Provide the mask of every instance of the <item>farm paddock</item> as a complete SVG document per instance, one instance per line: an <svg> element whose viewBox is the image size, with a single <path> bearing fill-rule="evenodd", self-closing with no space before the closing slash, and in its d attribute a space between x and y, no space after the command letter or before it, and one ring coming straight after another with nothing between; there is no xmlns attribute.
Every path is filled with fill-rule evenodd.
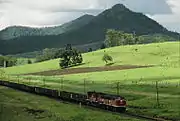
<svg viewBox="0 0 180 121"><path fill-rule="evenodd" d="M34 73L24 74L27 75L40 75L47 76L62 75L66 75L75 74L84 73L99 72L108 71L123 70L132 69L143 68L154 67L151 65L146 66L136 65L119 65L117 66L111 66L95 67L88 67L76 68L72 68L60 70L55 70L40 72Z"/></svg>

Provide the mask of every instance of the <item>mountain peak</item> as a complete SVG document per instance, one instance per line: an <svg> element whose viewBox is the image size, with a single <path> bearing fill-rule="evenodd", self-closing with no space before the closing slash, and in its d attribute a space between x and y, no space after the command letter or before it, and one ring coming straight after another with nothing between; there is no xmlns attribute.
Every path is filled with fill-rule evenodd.
<svg viewBox="0 0 180 121"><path fill-rule="evenodd" d="M117 4L113 6L112 9L112 10L116 10L121 11L129 10L125 5L121 4Z"/></svg>

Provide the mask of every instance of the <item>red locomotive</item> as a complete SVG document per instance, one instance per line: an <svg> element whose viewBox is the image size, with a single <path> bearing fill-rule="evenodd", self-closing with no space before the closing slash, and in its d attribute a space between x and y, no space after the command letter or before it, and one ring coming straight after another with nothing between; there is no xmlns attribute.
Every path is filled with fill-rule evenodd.
<svg viewBox="0 0 180 121"><path fill-rule="evenodd" d="M126 109L126 102L125 98L118 95L111 95L103 93L95 92L96 91L92 92L88 92L87 101L88 101L90 105L92 105L96 107L98 107L109 110L116 112L124 112Z"/></svg>

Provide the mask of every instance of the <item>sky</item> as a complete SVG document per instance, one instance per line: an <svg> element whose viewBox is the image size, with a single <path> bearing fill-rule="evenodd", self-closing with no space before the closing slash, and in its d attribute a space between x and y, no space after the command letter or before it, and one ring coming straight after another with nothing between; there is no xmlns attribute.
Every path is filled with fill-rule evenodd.
<svg viewBox="0 0 180 121"><path fill-rule="evenodd" d="M88 14L97 15L101 12L111 7L116 4L121 3L123 4L130 9L136 12L141 12L160 23L162 25L169 29L169 30L176 31L180 32L180 0L0 0L0 30L4 29L6 27L16 25L36 27L40 27L60 25L64 23L68 22L81 16L84 14Z"/></svg>

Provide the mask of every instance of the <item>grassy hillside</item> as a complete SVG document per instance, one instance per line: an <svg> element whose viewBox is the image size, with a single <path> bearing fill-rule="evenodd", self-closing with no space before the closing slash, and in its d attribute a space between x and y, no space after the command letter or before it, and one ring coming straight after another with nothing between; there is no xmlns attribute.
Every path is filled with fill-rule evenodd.
<svg viewBox="0 0 180 121"><path fill-rule="evenodd" d="M10 80L18 82L30 85L34 85L49 88L84 93L88 91L99 91L109 93L117 93L117 82L119 82L120 88L120 95L124 96L127 99L128 105L142 108L140 111L139 108L128 108L129 112L134 112L140 114L161 117L168 117L174 119L180 120L180 105L179 101L180 89L180 78L179 71L180 73L179 54L179 43L175 42L168 42L164 43L160 43L144 45L123 46L105 49L94 52L83 54L85 64L80 66L81 67L105 66L105 63L101 59L105 51L110 54L113 58L115 63L114 65L132 64L145 65L155 65L155 67L147 68L114 71L104 72L98 72L78 74L59 76L35 76L31 75L27 76L15 76L5 77ZM45 61L46 62L29 65L21 66L14 67L5 69L6 73L11 74L20 74L52 69L58 69L58 60ZM159 93L159 101L160 105L158 106L156 95L157 94L156 85L156 81Z"/></svg>
<svg viewBox="0 0 180 121"><path fill-rule="evenodd" d="M102 112L90 110L90 109L81 108L77 105L64 104L59 102L55 100L49 99L45 97L42 97L29 94L20 92L0 86L0 120L3 121L111 121L109 120L118 121L142 121L137 119L124 117Z"/></svg>
<svg viewBox="0 0 180 121"><path fill-rule="evenodd" d="M167 42L163 43L157 43L153 44L141 45L122 46L111 48L106 49L84 54L83 56L85 64L78 67L91 67L104 66L105 64L102 60L103 55L105 51L113 57L115 65L121 65L126 64L135 65L155 65L159 66L162 65L168 67L178 67L179 65L179 43L177 42ZM33 64L29 65L18 66L5 69L6 73L9 74L21 74L37 72L51 70L59 69L59 59L55 59L57 60L52 60L40 63Z"/></svg>

